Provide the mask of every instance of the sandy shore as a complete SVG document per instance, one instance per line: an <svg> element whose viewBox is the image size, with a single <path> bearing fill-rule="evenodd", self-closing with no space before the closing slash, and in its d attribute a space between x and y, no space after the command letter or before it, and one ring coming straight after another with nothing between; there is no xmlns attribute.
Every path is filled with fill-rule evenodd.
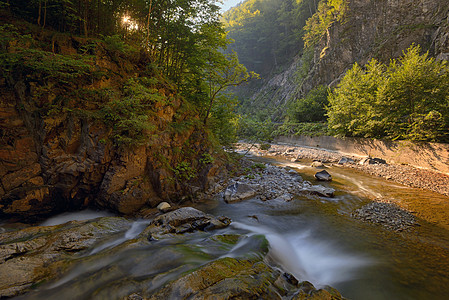
<svg viewBox="0 0 449 300"><path fill-rule="evenodd" d="M425 169L421 169L408 165L402 165L383 163L370 164L368 163L361 163L362 157L343 155L337 152L323 149L277 144L273 144L267 149L258 144L252 145L245 143L238 143L236 148L243 151L249 149L253 154L261 156L272 156L285 158L293 161L297 159L310 159L320 161L324 163L338 163L344 156L354 161L342 164L344 167L353 168L367 173L371 175L381 177L410 187L426 189L438 193L449 196L449 176L444 174Z"/></svg>

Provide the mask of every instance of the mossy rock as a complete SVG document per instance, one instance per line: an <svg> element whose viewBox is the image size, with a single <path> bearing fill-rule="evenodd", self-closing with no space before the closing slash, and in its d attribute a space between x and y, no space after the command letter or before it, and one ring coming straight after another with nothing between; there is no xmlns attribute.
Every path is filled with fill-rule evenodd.
<svg viewBox="0 0 449 300"><path fill-rule="evenodd" d="M170 283L158 292L150 296L150 299L244 299L281 299L278 291L274 284L277 277L275 271L261 261L249 259L239 259L226 257L207 264L199 269L184 276Z"/></svg>

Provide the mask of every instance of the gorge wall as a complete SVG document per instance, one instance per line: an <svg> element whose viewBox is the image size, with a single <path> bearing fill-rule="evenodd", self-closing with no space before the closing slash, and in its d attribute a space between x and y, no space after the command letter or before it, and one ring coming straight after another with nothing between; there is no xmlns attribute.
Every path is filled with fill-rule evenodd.
<svg viewBox="0 0 449 300"><path fill-rule="evenodd" d="M8 27L9 32L2 32L3 36L11 37L2 55L4 70L0 85L0 216L27 216L45 215L92 206L109 209L123 214L133 214L146 207L154 207L163 200L179 201L184 197L206 187L209 176L218 170L210 164L212 151L206 133L194 124L200 123L198 113L187 107L184 100L159 76L152 79L147 68L150 58L144 53L134 52L130 55L114 49L105 43L33 28L26 24L17 24L16 28ZM142 124L133 124L142 119L135 118L137 102L132 97L139 97L138 91L127 98L122 96L140 78L157 82L147 89L138 85L154 101L148 104L148 119ZM127 146L118 145L119 138L123 139L132 134L131 129L140 126L145 143ZM20 41L18 37L28 34L33 38L32 42ZM120 121L123 125L120 133L113 132ZM33 49L32 44L44 45ZM115 101L118 96L123 102Z"/></svg>
<svg viewBox="0 0 449 300"><path fill-rule="evenodd" d="M449 1L442 0L348 0L348 6L342 21L332 23L313 51L312 67L305 78L298 78L298 69L304 62L305 57L301 60L296 59L293 66L287 67L284 72L267 80L260 90L253 94L251 101L256 105L277 107L304 96L312 89L322 84L335 86L344 75L347 70L356 62L363 66L373 57L383 62L387 62L393 58L398 58L411 44L419 44L423 49L439 59L449 60ZM270 104L266 104L267 101L262 99L269 99Z"/></svg>

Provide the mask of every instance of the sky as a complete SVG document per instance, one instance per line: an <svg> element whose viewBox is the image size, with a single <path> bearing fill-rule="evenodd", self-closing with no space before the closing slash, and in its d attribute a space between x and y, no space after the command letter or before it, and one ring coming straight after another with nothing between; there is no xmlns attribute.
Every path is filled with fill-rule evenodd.
<svg viewBox="0 0 449 300"><path fill-rule="evenodd" d="M243 0L223 0L223 4L224 3L222 7L224 8L221 10L225 11L241 2L243 2Z"/></svg>

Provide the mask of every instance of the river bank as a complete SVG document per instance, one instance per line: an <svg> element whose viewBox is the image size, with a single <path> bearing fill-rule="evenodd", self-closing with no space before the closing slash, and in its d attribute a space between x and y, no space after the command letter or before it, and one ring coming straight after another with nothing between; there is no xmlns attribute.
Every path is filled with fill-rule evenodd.
<svg viewBox="0 0 449 300"><path fill-rule="evenodd" d="M364 157L358 156L344 155L336 151L307 147L295 146L284 144L267 144L263 145L257 144L240 143L236 145L236 150L243 152L249 151L249 153L258 156L267 156L284 158L292 161L309 160L314 160L319 161L325 164L330 164L354 169L401 184L411 187L425 189L447 196L449 196L449 176L441 173L429 170L417 168L409 165L395 164L388 164L380 160L376 161L368 160ZM340 162L342 158L348 158L345 162Z"/></svg>

